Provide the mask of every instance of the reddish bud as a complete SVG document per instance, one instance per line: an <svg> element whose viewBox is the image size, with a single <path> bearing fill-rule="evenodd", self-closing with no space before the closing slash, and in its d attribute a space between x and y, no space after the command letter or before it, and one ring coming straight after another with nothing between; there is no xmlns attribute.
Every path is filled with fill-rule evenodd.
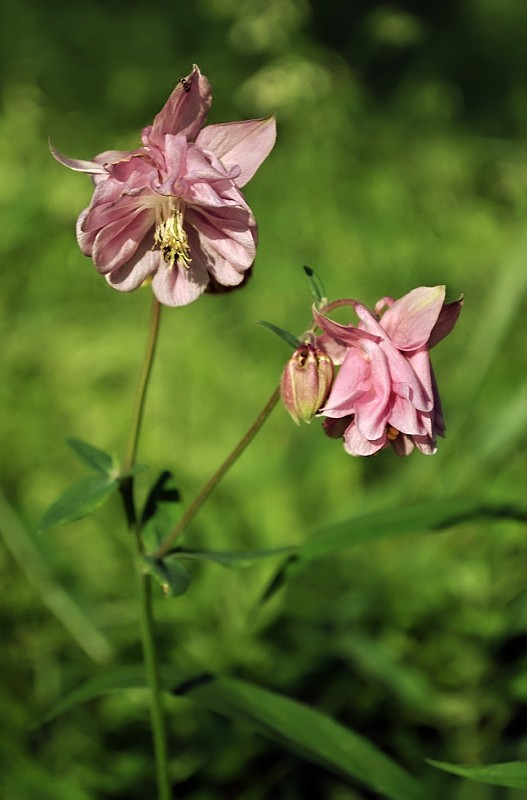
<svg viewBox="0 0 527 800"><path fill-rule="evenodd" d="M302 421L308 423L323 405L329 394L333 379L334 369L332 360L322 348L310 343L304 343L296 349L286 365L281 380L280 389L283 402L288 412L298 425Z"/></svg>

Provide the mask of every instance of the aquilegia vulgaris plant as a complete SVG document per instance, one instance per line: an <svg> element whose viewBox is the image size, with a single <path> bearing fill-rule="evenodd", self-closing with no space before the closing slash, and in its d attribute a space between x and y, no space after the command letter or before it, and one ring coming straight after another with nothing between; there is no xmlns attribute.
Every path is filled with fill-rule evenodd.
<svg viewBox="0 0 527 800"><path fill-rule="evenodd" d="M156 516L160 502L178 501L177 491L168 487L168 471L155 480L142 505L136 501L136 456L148 384L158 336L161 306L182 306L195 300L204 292L218 292L242 286L250 272L256 253L257 229L255 218L240 191L271 152L276 136L274 117L204 126L211 101L211 87L196 65L189 74L179 80L162 110L142 133L142 145L132 151L106 151L88 161L70 159L51 148L59 163L91 176L95 186L91 203L78 217L77 238L81 249L113 288L126 292L151 284L153 291L150 331L133 414L127 450L121 467L107 454L80 440L70 440L71 447L95 474L70 488L43 516L42 528L79 519L92 511L114 492L121 493L126 519L134 538L141 589L142 641L146 680L149 691L159 800L171 800L170 755L162 697L166 682L160 671L154 631L153 580L159 583L168 597L186 592L191 580L184 559L216 560L223 564L247 563L273 554L290 558L273 584L276 588L287 572L309 558L309 551L293 546L247 554L193 550L181 545L181 537L215 487L260 429L281 396L296 423L323 416L320 431L344 439L345 450L354 455L370 456L391 445L399 455L407 455L415 448L428 455L436 452L436 436L444 434L443 416L428 351L454 328L463 301L446 304L444 286L414 288L397 301L385 296L372 311L356 300L327 301L310 270L315 300L310 330L299 339L266 322L295 348L277 388L253 424L170 530L157 529L157 541L145 535L145 526ZM205 705L247 715L312 758L394 800L419 798L416 780L361 737L297 703L241 681L217 682L201 696ZM357 325L336 323L328 315L339 306L351 306L359 320ZM332 736L349 758L333 759L327 755ZM167 688L192 694L195 681L178 687L175 679Z"/></svg>

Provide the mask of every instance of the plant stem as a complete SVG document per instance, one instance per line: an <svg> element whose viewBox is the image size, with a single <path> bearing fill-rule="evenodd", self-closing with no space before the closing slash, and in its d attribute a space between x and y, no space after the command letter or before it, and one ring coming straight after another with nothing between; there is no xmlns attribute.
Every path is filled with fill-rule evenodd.
<svg viewBox="0 0 527 800"><path fill-rule="evenodd" d="M148 342L137 388L127 451L122 472L126 472L134 466L135 462L147 391L156 348L159 329L161 310L161 304L154 295L151 310Z"/></svg>
<svg viewBox="0 0 527 800"><path fill-rule="evenodd" d="M167 554L176 538L185 530L218 484L258 432L276 405L280 395L279 388L276 388L269 400L252 425L219 468L204 486L195 498L173 530L168 534L152 556L157 559L161 559Z"/></svg>
<svg viewBox="0 0 527 800"><path fill-rule="evenodd" d="M135 537L138 567L140 578L141 610L141 630L142 646L147 682L150 692L150 711L156 767L158 800L172 800L168 771L168 753L165 717L162 704L159 668L155 644L152 583L151 577L145 570L141 559L144 549L141 537L141 523L137 515L134 497L134 477L132 473L122 481L120 489L128 524ZM146 398L158 338L161 310L161 305L157 299L153 297L147 346L137 388L128 445L122 473L130 471L135 465L137 450Z"/></svg>
<svg viewBox="0 0 527 800"><path fill-rule="evenodd" d="M141 589L141 611L142 645L147 681L150 690L151 702L151 717L156 766L158 793L159 800L171 800L172 796L168 772L168 752L166 727L164 711L161 699L161 690L159 668L155 644L154 629L152 583L152 577L143 570L140 575Z"/></svg>

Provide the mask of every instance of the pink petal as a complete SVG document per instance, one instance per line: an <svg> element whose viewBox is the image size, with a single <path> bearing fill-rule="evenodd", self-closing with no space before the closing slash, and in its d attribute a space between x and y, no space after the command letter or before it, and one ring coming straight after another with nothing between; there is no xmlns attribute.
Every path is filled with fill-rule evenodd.
<svg viewBox="0 0 527 800"><path fill-rule="evenodd" d="M445 286L437 286L435 287L419 287L413 290L395 302L385 313L381 319L381 325L398 349L405 350L412 350L424 346L428 341L433 328L437 321L444 302L445 292Z"/></svg>
<svg viewBox="0 0 527 800"><path fill-rule="evenodd" d="M459 300L443 305L437 321L430 335L428 347L432 348L447 335L453 328L460 314L464 300L463 295Z"/></svg>
<svg viewBox="0 0 527 800"><path fill-rule="evenodd" d="M209 280L207 272L197 261L193 261L188 269L176 265L170 270L167 265L161 266L153 277L152 288L159 301L165 305L174 307L186 305L197 299L205 290Z"/></svg>
<svg viewBox="0 0 527 800"><path fill-rule="evenodd" d="M171 196L176 196L181 193L177 184L186 169L187 140L184 136L167 134L164 138L164 147L163 152L165 164L164 174L167 174L163 181L159 183L157 177L154 177L154 182L155 191L161 194Z"/></svg>
<svg viewBox="0 0 527 800"><path fill-rule="evenodd" d="M325 416L339 418L355 413L355 401L369 389L370 383L370 365L358 348L350 348L334 381L329 397L321 413Z"/></svg>
<svg viewBox="0 0 527 800"><path fill-rule="evenodd" d="M196 144L200 147L212 151L221 161L227 170L237 166L241 169L240 175L236 179L236 183L240 187L244 186L253 176L261 164L270 153L275 143L276 137L276 122L274 116L265 118L238 122L211 125L206 127L197 135Z"/></svg>
<svg viewBox="0 0 527 800"><path fill-rule="evenodd" d="M405 399L399 396L393 396L393 404L389 414L388 424L405 434L426 434L427 432L422 420L421 416L416 410L412 403Z"/></svg>
<svg viewBox="0 0 527 800"><path fill-rule="evenodd" d="M93 245L97 232L95 231L88 233L84 232L83 227L86 219L90 211L90 208L88 208L82 211L77 220L76 229L77 240L82 253L87 256L91 256L92 254Z"/></svg>
<svg viewBox="0 0 527 800"><path fill-rule="evenodd" d="M178 83L160 112L156 116L150 129L147 128L145 145L153 144L163 148L163 138L165 134L181 134L190 139L194 139L203 125L210 107L212 98L210 85L206 77L202 75L198 67L194 65L192 72L185 78Z"/></svg>
<svg viewBox="0 0 527 800"><path fill-rule="evenodd" d="M380 346L365 341L362 346L368 357L371 371L371 382L369 390L356 400L355 407L355 422L360 432L367 440L378 440L384 434L388 420L389 404L391 393L391 382L387 359Z"/></svg>
<svg viewBox="0 0 527 800"><path fill-rule="evenodd" d="M205 256L208 270L216 261L229 263L236 270L243 271L251 266L254 260L256 252L256 235L254 219L243 209L228 207L221 207L217 209L187 209L186 222L188 226L192 226L197 233L201 249Z"/></svg>
<svg viewBox="0 0 527 800"><path fill-rule="evenodd" d="M359 456L369 456L374 454L380 450L385 446L387 441L385 432L378 440L370 440L364 437L359 430L356 423L352 422L344 434L344 447L346 451L352 455Z"/></svg>
<svg viewBox="0 0 527 800"><path fill-rule="evenodd" d="M313 306L313 314L316 324L329 336L336 342L341 345L348 346L356 345L364 340L369 340L373 342L378 342L380 337L371 334L352 325L342 325L324 316Z"/></svg>
<svg viewBox="0 0 527 800"><path fill-rule="evenodd" d="M52 156L60 163L73 170L90 174L107 174L107 171L104 166L93 161L74 159L68 158L55 148L49 140L49 146Z"/></svg>
<svg viewBox="0 0 527 800"><path fill-rule="evenodd" d="M95 266L101 274L105 274L126 264L134 254L142 240L152 227L151 210L138 209L129 216L109 224L100 230L94 241L92 255Z"/></svg>
<svg viewBox="0 0 527 800"><path fill-rule="evenodd" d="M413 358L407 357L415 354L404 354L395 347L390 340L386 339L378 345L384 351L388 361L393 390L398 395L408 399L419 411L431 411L433 404L433 399L431 391L420 379L413 368ZM428 356L427 350L423 348L419 353L423 353Z"/></svg>
<svg viewBox="0 0 527 800"><path fill-rule="evenodd" d="M107 282L114 288L123 292L130 292L140 287L147 277L155 273L157 270L166 266L159 251L150 249L148 238L146 236L141 245L134 254L130 260L106 276Z"/></svg>
<svg viewBox="0 0 527 800"><path fill-rule="evenodd" d="M436 442L429 436L413 436L413 440L416 446L423 454L428 455L432 455L436 453L437 449Z"/></svg>

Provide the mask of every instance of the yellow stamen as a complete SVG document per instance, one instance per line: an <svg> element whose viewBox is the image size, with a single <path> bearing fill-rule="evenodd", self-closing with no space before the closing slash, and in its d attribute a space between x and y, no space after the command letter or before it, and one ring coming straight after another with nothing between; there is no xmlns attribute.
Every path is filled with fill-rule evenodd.
<svg viewBox="0 0 527 800"><path fill-rule="evenodd" d="M159 211L158 220L154 234L154 246L158 245L165 261L171 270L176 262L188 269L192 260L190 247L187 234L183 226L184 213L182 203L169 197L167 204L165 202Z"/></svg>
<svg viewBox="0 0 527 800"><path fill-rule="evenodd" d="M388 426L387 431L387 438L391 441L395 440L399 434L401 432L392 426Z"/></svg>

